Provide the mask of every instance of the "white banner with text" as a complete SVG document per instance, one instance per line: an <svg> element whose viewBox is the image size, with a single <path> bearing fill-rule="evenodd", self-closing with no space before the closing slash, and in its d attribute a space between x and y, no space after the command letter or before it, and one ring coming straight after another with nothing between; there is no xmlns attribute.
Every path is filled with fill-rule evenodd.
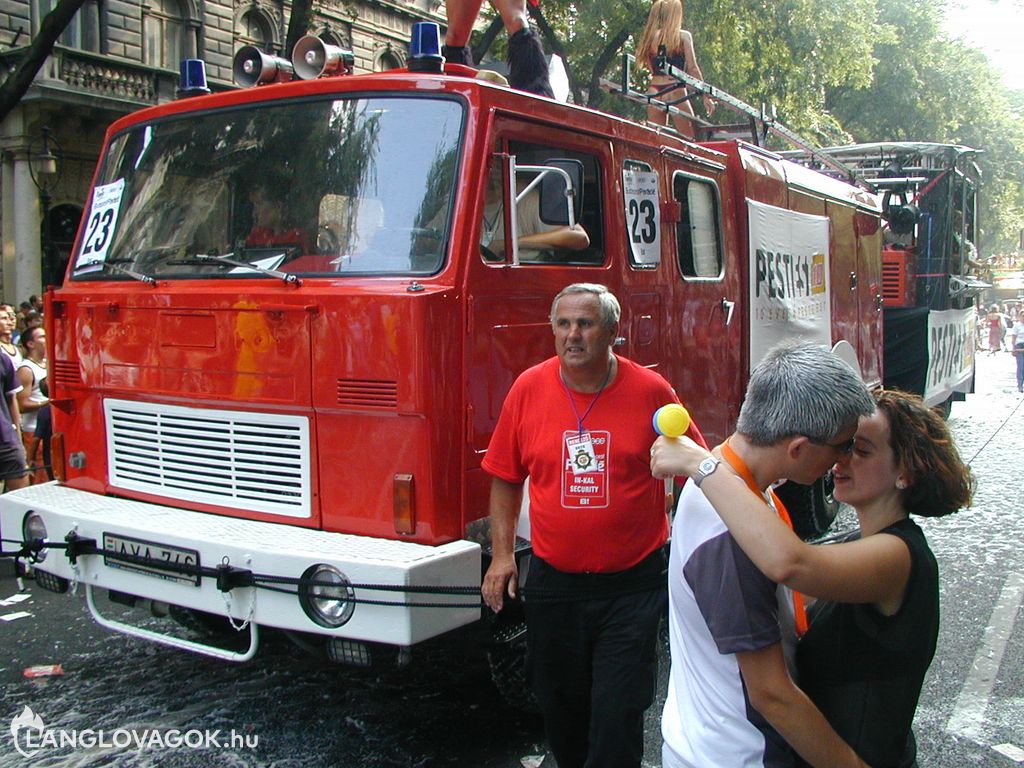
<svg viewBox="0 0 1024 768"><path fill-rule="evenodd" d="M768 349L782 340L796 338L832 346L829 271L829 221L827 217L796 212L748 200L749 242L750 367L754 367Z"/></svg>

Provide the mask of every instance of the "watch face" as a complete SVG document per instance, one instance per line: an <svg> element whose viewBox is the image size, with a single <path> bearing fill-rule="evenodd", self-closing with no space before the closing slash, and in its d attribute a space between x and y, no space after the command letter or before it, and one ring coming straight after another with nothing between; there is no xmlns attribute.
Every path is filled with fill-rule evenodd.
<svg viewBox="0 0 1024 768"><path fill-rule="evenodd" d="M698 468L701 473L706 475L714 471L718 462L712 458L707 458L699 464Z"/></svg>

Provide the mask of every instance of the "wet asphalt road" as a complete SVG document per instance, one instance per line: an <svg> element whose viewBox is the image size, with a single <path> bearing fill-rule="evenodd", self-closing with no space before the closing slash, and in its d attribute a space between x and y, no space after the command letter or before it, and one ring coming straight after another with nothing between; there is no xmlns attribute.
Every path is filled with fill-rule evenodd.
<svg viewBox="0 0 1024 768"><path fill-rule="evenodd" d="M27 581L27 601L0 607L0 618L25 610L30 616L0 623L0 766L222 766L234 768L303 768L307 766L516 768L535 764L544 753L542 728L537 718L507 708L492 687L478 636L468 632L414 649L412 663L404 669L362 670L333 666L307 657L283 638L271 638L255 661L238 665L203 658L106 632L91 621L81 597L51 595ZM1019 472L1024 451L1024 399L1014 388L1012 358L1007 354L978 359L978 393L955 405L949 421L980 482L974 508L948 518L923 522L942 569L943 620L938 652L927 679L916 721L921 768L1007 768L1024 764L1024 546L1024 483ZM13 750L10 721L29 707L51 731L105 731L110 739L123 739L127 731L169 739L175 730L219 738L221 746L138 749L120 744L80 749L47 747L28 760ZM648 714L646 766L660 766L659 702ZM63 676L26 680L22 671L30 665L62 664ZM10 564L0 564L0 600L18 592ZM237 747L228 744L234 730Z"/></svg>

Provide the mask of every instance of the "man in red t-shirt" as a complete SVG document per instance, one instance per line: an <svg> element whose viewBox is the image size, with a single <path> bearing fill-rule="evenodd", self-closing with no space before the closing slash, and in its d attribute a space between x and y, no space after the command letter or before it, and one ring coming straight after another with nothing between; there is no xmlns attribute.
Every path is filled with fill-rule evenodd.
<svg viewBox="0 0 1024 768"><path fill-rule="evenodd" d="M533 554L525 597L530 677L544 717L549 744L561 768L599 764L603 766L640 766L643 754L643 715L655 694L657 626L666 601L664 545L669 532L663 484L650 478L650 447L656 436L650 418L658 407L677 400L674 390L659 374L611 353L621 311L617 300L603 285L574 283L561 291L553 302L551 316L557 355L527 370L512 384L482 466L493 477L490 507L493 558L482 585L483 600L495 611L501 610L505 595L516 598L519 577L514 555L515 531L524 481L528 476ZM690 434L703 443L695 427Z"/></svg>

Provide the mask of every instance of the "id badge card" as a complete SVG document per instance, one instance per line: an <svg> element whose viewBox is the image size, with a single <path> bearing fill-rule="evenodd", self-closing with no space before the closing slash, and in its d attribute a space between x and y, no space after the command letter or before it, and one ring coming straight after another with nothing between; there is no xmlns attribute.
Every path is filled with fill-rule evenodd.
<svg viewBox="0 0 1024 768"><path fill-rule="evenodd" d="M587 432L570 434L566 436L566 445L572 471L575 476L594 473L597 468L597 459L591 434Z"/></svg>

